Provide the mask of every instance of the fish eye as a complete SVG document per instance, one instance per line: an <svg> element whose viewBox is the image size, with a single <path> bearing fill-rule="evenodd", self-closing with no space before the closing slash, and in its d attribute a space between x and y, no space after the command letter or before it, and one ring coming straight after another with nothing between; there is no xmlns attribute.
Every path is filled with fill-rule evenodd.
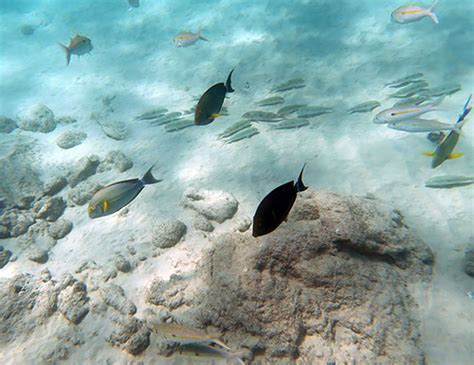
<svg viewBox="0 0 474 365"><path fill-rule="evenodd" d="M394 113L389 114L392 116L393 116L397 115Z"/></svg>

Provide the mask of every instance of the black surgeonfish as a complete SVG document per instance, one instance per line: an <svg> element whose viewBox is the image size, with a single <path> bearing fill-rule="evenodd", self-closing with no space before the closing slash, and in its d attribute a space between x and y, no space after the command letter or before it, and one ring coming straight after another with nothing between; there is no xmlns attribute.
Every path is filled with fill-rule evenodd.
<svg viewBox="0 0 474 365"><path fill-rule="evenodd" d="M209 124L214 121L214 119L218 117L222 107L226 93L235 92L231 85L231 77L234 70L233 68L227 79L225 84L221 83L216 84L209 88L200 98L196 107L195 112L195 116L194 121L195 125L205 125Z"/></svg>
<svg viewBox="0 0 474 365"><path fill-rule="evenodd" d="M255 237L261 236L269 233L275 230L287 217L296 199L297 193L307 189L302 180L302 175L306 164L305 164L300 173L297 182L295 183L291 181L280 186L271 191L260 203L253 218L253 230L252 235Z"/></svg>

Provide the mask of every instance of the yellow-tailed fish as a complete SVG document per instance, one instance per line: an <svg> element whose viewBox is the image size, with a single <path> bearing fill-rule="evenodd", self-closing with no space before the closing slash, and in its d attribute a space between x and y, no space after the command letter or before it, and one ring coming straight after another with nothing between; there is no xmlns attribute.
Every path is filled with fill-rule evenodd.
<svg viewBox="0 0 474 365"><path fill-rule="evenodd" d="M231 349L218 339L215 338L209 335L204 331L188 327L173 323L156 323L151 325L151 329L160 337L164 340L171 343L186 344L216 344L227 350Z"/></svg>
<svg viewBox="0 0 474 365"><path fill-rule="evenodd" d="M425 17L430 17L435 24L439 23L438 19L435 13L433 11L439 1L434 1L429 8L423 8L419 6L415 5L405 5L398 8L392 12L391 16L392 22L394 22L402 24L415 22Z"/></svg>
<svg viewBox="0 0 474 365"><path fill-rule="evenodd" d="M435 132L443 130L451 130L455 131L459 134L461 134L460 126L456 124L443 123L436 120L416 119L390 123L389 122L388 127L392 129L402 131L414 133L425 132Z"/></svg>
<svg viewBox="0 0 474 365"><path fill-rule="evenodd" d="M187 32L182 32L176 35L174 39L174 42L177 47L186 47L190 46L194 44L199 40L208 41L208 39L202 36L201 31L197 32L199 33Z"/></svg>
<svg viewBox="0 0 474 365"><path fill-rule="evenodd" d="M431 157L433 157L432 164L432 168L435 168L442 164L445 161L449 159L455 159L460 157L464 155L462 152L458 153L452 153L458 142L460 136L459 132L463 126L467 121L466 119L472 108L469 106L471 99L471 95L470 95L464 106L462 114L458 118L456 123L457 127L455 131L454 128L441 142L437 147L434 152L425 152L424 155Z"/></svg>
<svg viewBox="0 0 474 365"><path fill-rule="evenodd" d="M73 54L79 56L89 53L93 48L92 44L90 39L84 36L76 34L70 41L68 47L60 43L59 44L64 50L66 54L66 64L69 65L71 56Z"/></svg>
<svg viewBox="0 0 474 365"><path fill-rule="evenodd" d="M437 110L437 108L445 97L441 97L436 100L430 104L420 105L405 105L395 106L391 108L383 110L376 115L373 122L377 124L394 123L406 120L414 119L423 114L432 111Z"/></svg>
<svg viewBox="0 0 474 365"><path fill-rule="evenodd" d="M240 364L245 365L244 359L251 359L253 356L250 351L233 351L220 348L213 346L201 344L185 344L177 347L176 352L184 356L189 356L198 358L203 359L210 359L214 358L219 359L225 359L229 360L233 359L237 360Z"/></svg>
<svg viewBox="0 0 474 365"><path fill-rule="evenodd" d="M96 192L89 203L88 212L90 218L96 218L106 216L115 213L127 205L138 196L138 195L145 186L145 185L157 183L161 181L154 178L151 171L153 167L153 165L141 179L136 178L134 179L117 182L106 186Z"/></svg>
<svg viewBox="0 0 474 365"><path fill-rule="evenodd" d="M205 125L209 124L214 121L214 119L220 116L220 112L226 95L228 93L235 92L231 85L231 77L234 70L232 69L228 76L226 83L219 83L214 85L207 90L200 98L196 107L195 112L195 116L194 121L195 125Z"/></svg>

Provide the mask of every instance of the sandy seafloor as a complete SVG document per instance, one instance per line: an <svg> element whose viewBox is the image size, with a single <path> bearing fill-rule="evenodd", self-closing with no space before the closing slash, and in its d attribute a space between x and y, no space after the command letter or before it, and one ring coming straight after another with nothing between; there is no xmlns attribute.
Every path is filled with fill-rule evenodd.
<svg viewBox="0 0 474 365"><path fill-rule="evenodd" d="M54 248L47 266L55 278L88 258L103 264L132 238L148 238L153 221L186 215L179 201L187 187L226 190L239 200L239 213L251 217L260 199L275 186L294 178L306 161L305 183L312 188L352 194L371 193L400 209L415 232L436 254L432 289L420 308L424 348L429 364L468 364L474 357L474 301L465 295L474 289L474 281L461 270L465 246L474 240L474 191L472 186L447 190L426 189L423 183L432 176L449 174L473 175L473 124L467 124L456 150L465 152L465 157L445 163L434 171L422 152L435 149L425 135L394 131L372 123L373 113L347 115L346 108L368 100L379 100L384 108L393 105L383 84L414 72L423 72L432 86L451 81L461 84L464 89L444 100L442 110L429 115L453 123L468 95L474 91L474 2L441 0L438 6L439 26L426 19L413 24L401 25L390 23L390 12L404 2L396 1L194 1L141 1L141 7L128 13L126 1L3 1L0 5L0 115L14 117L31 104L45 103L59 116L69 115L79 120L76 127L89 135L82 145L66 151L56 146L55 140L67 127L60 125L49 135L18 130L0 137L4 149L20 135L36 138L40 146L34 166L42 171L44 180L85 155L119 149L134 160L134 168L122 174L112 171L93 176L90 180L106 183L139 176L156 161L155 175L165 181L146 188L132 204L127 217L112 216L91 222L84 207L66 209L65 217L74 222L74 230ZM272 131L262 122L259 136L226 146L216 136L249 109L258 109L253 103L270 95L271 86L295 77L305 78L307 87L281 94L289 102L334 106L337 112L315 118L310 129ZM188 110L207 87L223 80L234 66L234 92L225 102L230 114L205 127L194 127L174 134L133 119L136 115L159 106L178 111ZM188 271L207 242L201 235L187 235L185 252L180 245L117 279L140 311L144 303L142 291L153 277ZM89 115L102 109L100 97L116 95L110 119L127 122L131 133L125 142L107 138ZM94 48L90 55L72 59L68 68L58 42L66 43L76 32L91 37ZM176 48L171 41L176 33L183 30L198 30L201 26L209 42L199 42L188 48ZM2 278L25 272L38 274L45 267L21 258L0 271ZM42 24L27 38L18 31L21 24ZM2 349L8 363L18 349ZM102 345L112 358L121 350ZM88 353L74 353L70 361L78 361ZM13 245L13 240L2 240L2 246ZM34 338L24 346L35 346ZM226 230L225 223L217 231Z"/></svg>

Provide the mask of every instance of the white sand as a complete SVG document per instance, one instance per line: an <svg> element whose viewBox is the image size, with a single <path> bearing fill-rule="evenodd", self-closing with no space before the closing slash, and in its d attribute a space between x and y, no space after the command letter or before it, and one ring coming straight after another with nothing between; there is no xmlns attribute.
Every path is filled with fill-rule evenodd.
<svg viewBox="0 0 474 365"><path fill-rule="evenodd" d="M193 3L178 1L142 1L141 7L128 13L125 1L84 1L67 9L62 1L47 1L29 13L1 12L0 114L12 117L31 104L46 103L58 116L69 115L79 120L77 126L61 126L46 135L19 131L0 137L1 142L27 135L36 138L42 149L35 166L44 172L44 179L83 156L118 149L133 159L135 167L122 175L112 171L93 176L90 180L105 183L141 176L157 160L154 174L165 181L146 188L130 206L130 214L89 221L84 207L66 209L65 217L75 223L72 233L58 242L47 265L39 265L21 258L0 271L2 278L22 272L38 273L47 266L55 277L75 269L84 259L106 264L115 251L126 251L126 244L150 241L153 221L176 216L189 224L189 217L180 204L183 191L189 187L224 190L233 193L240 202L239 215L251 217L260 199L275 186L296 177L304 161L308 163L304 179L307 186L352 194L372 193L402 210L406 221L437 255L431 291L420 303L425 351L430 364L468 364L474 357L474 303L465 293L474 290L474 280L462 272L462 260L467 242L474 240L474 188L468 187L446 190L429 190L423 184L431 176L450 174L473 175L473 124L467 124L456 150L466 152L463 158L447 162L435 170L430 169L430 159L420 153L434 149L424 134L405 134L372 123L373 113L347 115L346 108L371 99L380 100L383 108L391 106L384 83L414 72L423 72L433 86L446 82L460 83L464 90L446 98L441 110L429 116L453 123L474 84L471 2L439 4L440 25L436 26L426 19L406 26L390 24L390 11L401 4L393 0L380 5L342 2L348 13L337 10L332 2L299 1L241 2L230 1ZM259 109L251 104L268 96L271 86L293 77L304 77L307 87L281 94L288 102L335 106L338 112L315 118L313 127L296 130L272 131L262 122L258 127L262 134L241 142L225 146L216 135L250 109ZM186 111L209 85L223 81L235 65L233 84L236 91L226 101L230 114L210 125L169 134L161 127L149 127L148 123L134 121L132 117L159 105L177 111ZM191 271L209 240L192 231L183 243L116 279L141 312L145 306L143 292L153 278ZM100 97L116 94L110 119L126 121L132 133L124 142L108 139L89 115L102 109ZM74 55L68 68L58 42L66 43L75 32L91 37L95 50L79 59ZM65 152L53 143L64 130L73 128L85 131L89 135L83 144ZM190 48L175 48L171 40L181 30L197 31L201 27L209 42L200 41ZM47 23L28 38L19 33L20 23ZM98 343L99 358L120 358L119 350ZM14 240L3 240L4 247L14 247ZM219 226L217 232L230 229L230 223ZM74 354L72 361L88 354ZM102 11L99 22L93 15ZM86 320L83 325L97 325Z"/></svg>

